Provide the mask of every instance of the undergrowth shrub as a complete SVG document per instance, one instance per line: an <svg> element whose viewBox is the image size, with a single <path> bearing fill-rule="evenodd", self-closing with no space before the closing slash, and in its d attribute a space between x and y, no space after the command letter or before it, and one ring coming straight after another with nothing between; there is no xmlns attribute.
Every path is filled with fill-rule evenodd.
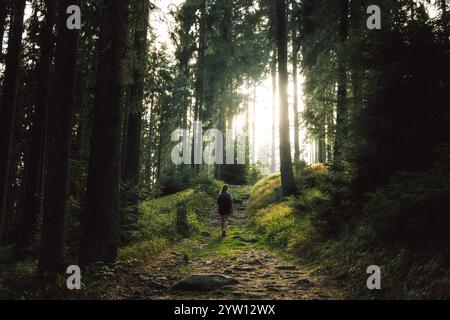
<svg viewBox="0 0 450 320"><path fill-rule="evenodd" d="M279 175L270 176L258 182L251 193L250 206L254 225L272 245L288 250L313 265L316 270L321 270L339 277L352 297L370 298L445 299L450 298L450 290L448 250L450 243L448 229L450 222L450 159L439 159L433 168L425 172L415 173L398 172L387 184L357 199L352 191L352 180L349 173L328 172L325 166L317 166L307 167L295 174L295 181L299 191L297 195L284 200L280 195L280 180ZM378 264L383 270L383 291L369 292L365 286L367 265Z"/></svg>
<svg viewBox="0 0 450 320"><path fill-rule="evenodd" d="M223 181L217 180L211 177L210 175L206 174L201 174L193 180L193 182L194 188L205 193L214 198L217 197L218 194L220 190L224 183Z"/></svg>
<svg viewBox="0 0 450 320"><path fill-rule="evenodd" d="M423 173L398 173L387 186L380 188L375 192L370 194L367 201L364 205L364 213L376 236L376 240L386 243L392 243L401 242L412 250L420 249L425 251L432 250L441 250L449 247L450 205L450 173L434 169Z"/></svg>
<svg viewBox="0 0 450 320"><path fill-rule="evenodd" d="M186 205L188 216L188 225L190 233L194 234L199 232L203 227L199 221L198 216L210 208L213 200L207 193L194 189L187 189L187 190L168 196L143 202L140 207L141 215L138 224L138 230L133 233L129 245L122 247L119 251L119 260L142 261L155 256L162 252L170 243L177 240L181 237L176 231L176 211L177 205L183 203Z"/></svg>
<svg viewBox="0 0 450 320"><path fill-rule="evenodd" d="M281 181L280 174L275 174L264 178L255 184L250 194L250 197L248 205L248 209L251 214L255 213L258 209L266 207L272 204L277 203L281 200Z"/></svg>

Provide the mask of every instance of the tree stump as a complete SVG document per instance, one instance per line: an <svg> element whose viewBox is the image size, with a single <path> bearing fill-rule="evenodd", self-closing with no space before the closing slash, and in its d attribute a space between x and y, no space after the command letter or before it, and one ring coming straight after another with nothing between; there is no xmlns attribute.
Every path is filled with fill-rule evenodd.
<svg viewBox="0 0 450 320"><path fill-rule="evenodd" d="M179 204L177 205L176 226L176 232L184 237L188 237L189 235L189 230L187 218L187 209L185 204L183 203L184 204Z"/></svg>

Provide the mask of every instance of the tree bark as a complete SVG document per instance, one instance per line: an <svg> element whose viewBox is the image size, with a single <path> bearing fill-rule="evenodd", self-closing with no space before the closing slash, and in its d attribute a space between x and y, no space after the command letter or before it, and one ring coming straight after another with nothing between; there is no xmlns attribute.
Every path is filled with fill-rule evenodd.
<svg viewBox="0 0 450 320"><path fill-rule="evenodd" d="M196 66L195 93L194 116L194 121L202 122L203 116L204 94L204 88L205 68L204 63L206 44L206 5L204 0L200 4L199 32L197 51L198 56ZM194 154L195 150L192 147L192 168L194 174L198 174L200 167L198 164L194 164ZM193 137L192 145L194 146L195 142Z"/></svg>
<svg viewBox="0 0 450 320"><path fill-rule="evenodd" d="M53 30L56 18L56 0L45 0L45 21L42 26L40 38L40 59L38 69L38 76L36 96L36 105L34 119L32 126L32 133L30 147L30 151L25 188L24 210L22 218L19 224L17 244L20 247L28 245L33 238L38 216L42 209L43 197L42 182L44 165L43 161L46 148L46 125L50 91L50 80L53 57L54 38L53 34Z"/></svg>
<svg viewBox="0 0 450 320"><path fill-rule="evenodd" d="M10 7L10 0L4 0L4 4L0 7L0 50L2 47L4 37L4 33L6 24L6 19L8 15Z"/></svg>
<svg viewBox="0 0 450 320"><path fill-rule="evenodd" d="M277 65L276 52L274 49L271 65L272 90L272 132L271 155L271 173L275 173L276 169L276 103L277 95L276 97L277 91L277 70L276 72Z"/></svg>
<svg viewBox="0 0 450 320"><path fill-rule="evenodd" d="M146 46L147 42L148 20L149 10L148 5L146 0L135 0L135 9L137 17L137 26L134 35L134 43L135 59L132 72L133 83L131 84L130 95L131 102L128 117L128 128L125 163L123 176L125 185L134 187L139 184L140 176L141 135L144 95L144 75L146 74L147 48ZM133 204L137 204L135 200L134 198Z"/></svg>
<svg viewBox="0 0 450 320"><path fill-rule="evenodd" d="M12 149L12 144L16 111L18 79L18 72L22 47L21 45L22 41L25 0L17 0L12 3L8 47L5 74L1 99L0 116L0 226L2 225L7 213L7 195Z"/></svg>
<svg viewBox="0 0 450 320"><path fill-rule="evenodd" d="M103 13L100 30L99 47L99 61L98 65L94 117L92 133L87 185L85 213L82 222L82 228L79 260L81 265L85 265L96 262L113 263L116 259L119 242L121 155L120 149L121 131L121 119L123 104L123 61L126 56L126 51L128 20L128 7L129 1L105 1L101 4Z"/></svg>
<svg viewBox="0 0 450 320"><path fill-rule="evenodd" d="M340 9L339 32L339 42L340 46L338 56L338 77L337 100L336 132L334 154L334 161L337 166L340 164L342 153L342 146L346 136L346 131L347 123L346 119L347 111L347 70L344 58L344 50L348 35L348 24L349 4L349 0L340 0Z"/></svg>
<svg viewBox="0 0 450 320"><path fill-rule="evenodd" d="M244 127L245 151L245 163L246 165L250 164L250 141L249 137L250 123L250 100L249 96L247 96L244 103L244 109L245 123Z"/></svg>
<svg viewBox="0 0 450 320"><path fill-rule="evenodd" d="M355 61L351 64L350 75L351 86L353 97L352 110L359 110L362 108L363 100L362 94L363 72L363 68L358 64L358 59L353 59L357 61ZM358 30L358 27L363 20L363 8L361 3L356 1L352 1L350 5L350 23L351 25L350 30ZM347 118L352 117L350 109L347 113ZM355 52L355 55L359 54L359 52ZM352 37L353 33L348 36Z"/></svg>
<svg viewBox="0 0 450 320"><path fill-rule="evenodd" d="M150 111L149 109L150 114L149 116L147 132L148 132L147 141L147 152L146 156L145 175L145 183L149 184L151 186L153 183L153 176L152 163L153 155L152 157L153 141L153 135L152 133L154 115L153 104L152 98L151 97L150 107Z"/></svg>
<svg viewBox="0 0 450 320"><path fill-rule="evenodd" d="M199 34L198 57L197 68L196 73L195 95L196 97L197 121L202 121L203 116L204 92L204 80L205 76L204 65L206 42L206 6L205 1L202 1L200 8Z"/></svg>
<svg viewBox="0 0 450 320"><path fill-rule="evenodd" d="M144 110L144 76L147 71L147 38L149 14L148 0L133 0L132 5L136 22L134 30L133 41L134 51L132 67L132 77L133 81L130 87L129 108L128 112L127 139L125 154L123 177L124 197L125 210L121 211L123 215L122 226L126 220L134 226L138 225L137 224L139 210L138 206L139 202L138 188L140 183L141 175L141 155L142 125Z"/></svg>
<svg viewBox="0 0 450 320"><path fill-rule="evenodd" d="M251 148L252 160L253 164L257 165L257 159L256 140L256 85L254 85L253 88L252 110L253 117L252 128L252 150Z"/></svg>
<svg viewBox="0 0 450 320"><path fill-rule="evenodd" d="M48 271L59 272L63 270L66 227L66 202L68 190L69 166L69 161L71 150L71 139L75 84L79 30L69 30L66 26L66 20L69 16L66 12L68 6L80 3L72 0L60 0L58 10L59 14L58 25L58 33L56 41L55 66L55 86L52 101L49 105L48 116L47 142L48 148L43 221L40 258L38 265L38 276Z"/></svg>
<svg viewBox="0 0 450 320"><path fill-rule="evenodd" d="M287 40L286 7L286 0L276 0L276 15L278 58L279 81L280 115L280 168L281 174L282 192L284 196L288 196L296 192L296 189L293 176L292 160L291 155L291 148L289 130L289 116L288 99L287 86L288 82L287 59Z"/></svg>
<svg viewBox="0 0 450 320"><path fill-rule="evenodd" d="M325 139L321 137L321 138L318 139L318 162L321 163L325 163L326 161L326 148Z"/></svg>
<svg viewBox="0 0 450 320"><path fill-rule="evenodd" d="M223 99L220 102L218 118L218 129L222 132L224 139L224 144L227 145L226 134L227 129L226 124L226 119L225 115L229 109L229 105L232 92L232 81L229 74L228 65L231 58L232 35L233 29L232 31L233 23L232 25L233 8L231 2L227 1L222 2L223 16L221 23L221 36L223 44L224 52L222 53L223 57L223 64L218 72L219 74L218 78L221 83L220 95ZM222 164L215 164L215 179L221 179L222 175ZM224 158L226 155L226 151L223 152Z"/></svg>
<svg viewBox="0 0 450 320"><path fill-rule="evenodd" d="M297 162L300 160L300 154L299 131L299 122L298 99L298 54L300 47L297 41L297 17L299 8L296 0L292 0L291 28L292 42L292 50L293 82L294 89L293 90L293 102L294 124L294 161Z"/></svg>
<svg viewBox="0 0 450 320"><path fill-rule="evenodd" d="M440 5L442 13L441 14L441 21L445 37L448 37L448 28L449 30L448 21L448 13L447 9L446 0L440 0Z"/></svg>

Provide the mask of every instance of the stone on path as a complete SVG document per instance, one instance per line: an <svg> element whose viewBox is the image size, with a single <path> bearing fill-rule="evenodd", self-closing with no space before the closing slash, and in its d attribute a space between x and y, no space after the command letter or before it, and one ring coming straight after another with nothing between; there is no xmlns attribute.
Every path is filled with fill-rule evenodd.
<svg viewBox="0 0 450 320"><path fill-rule="evenodd" d="M171 287L171 290L176 291L196 291L203 292L212 291L228 286L238 284L238 281L232 278L228 277L218 274L204 274L202 275L192 275L177 282Z"/></svg>
<svg viewBox="0 0 450 320"><path fill-rule="evenodd" d="M242 272L246 272L255 271L256 269L252 267L248 267L244 266L245 267L236 266L233 268L235 271Z"/></svg>
<svg viewBox="0 0 450 320"><path fill-rule="evenodd" d="M280 292L282 291L280 287L275 285L267 285L266 284L265 289L272 292Z"/></svg>
<svg viewBox="0 0 450 320"><path fill-rule="evenodd" d="M260 260L256 259L254 260L248 260L244 262L245 264L252 265L260 265L263 263Z"/></svg>
<svg viewBox="0 0 450 320"><path fill-rule="evenodd" d="M232 238L232 239L240 241L247 243L256 243L258 240L256 238L252 238L248 239L240 235L238 235L233 237Z"/></svg>
<svg viewBox="0 0 450 320"><path fill-rule="evenodd" d="M276 266L276 269L283 271L296 270L296 266L288 265L278 265L280 266Z"/></svg>
<svg viewBox="0 0 450 320"><path fill-rule="evenodd" d="M145 285L147 288L159 290L167 290L168 288L164 285L156 281L150 280L146 281L145 280Z"/></svg>
<svg viewBox="0 0 450 320"><path fill-rule="evenodd" d="M302 286L309 286L311 285L311 281L307 279L301 279L297 281L296 284Z"/></svg>

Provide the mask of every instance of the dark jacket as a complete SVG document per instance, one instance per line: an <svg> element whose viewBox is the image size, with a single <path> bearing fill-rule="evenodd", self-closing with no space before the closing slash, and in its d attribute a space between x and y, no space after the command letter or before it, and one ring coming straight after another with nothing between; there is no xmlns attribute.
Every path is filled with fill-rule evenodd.
<svg viewBox="0 0 450 320"><path fill-rule="evenodd" d="M222 192L217 199L218 206L220 215L226 215L231 214L232 208L232 203L233 199L231 193L227 192Z"/></svg>

